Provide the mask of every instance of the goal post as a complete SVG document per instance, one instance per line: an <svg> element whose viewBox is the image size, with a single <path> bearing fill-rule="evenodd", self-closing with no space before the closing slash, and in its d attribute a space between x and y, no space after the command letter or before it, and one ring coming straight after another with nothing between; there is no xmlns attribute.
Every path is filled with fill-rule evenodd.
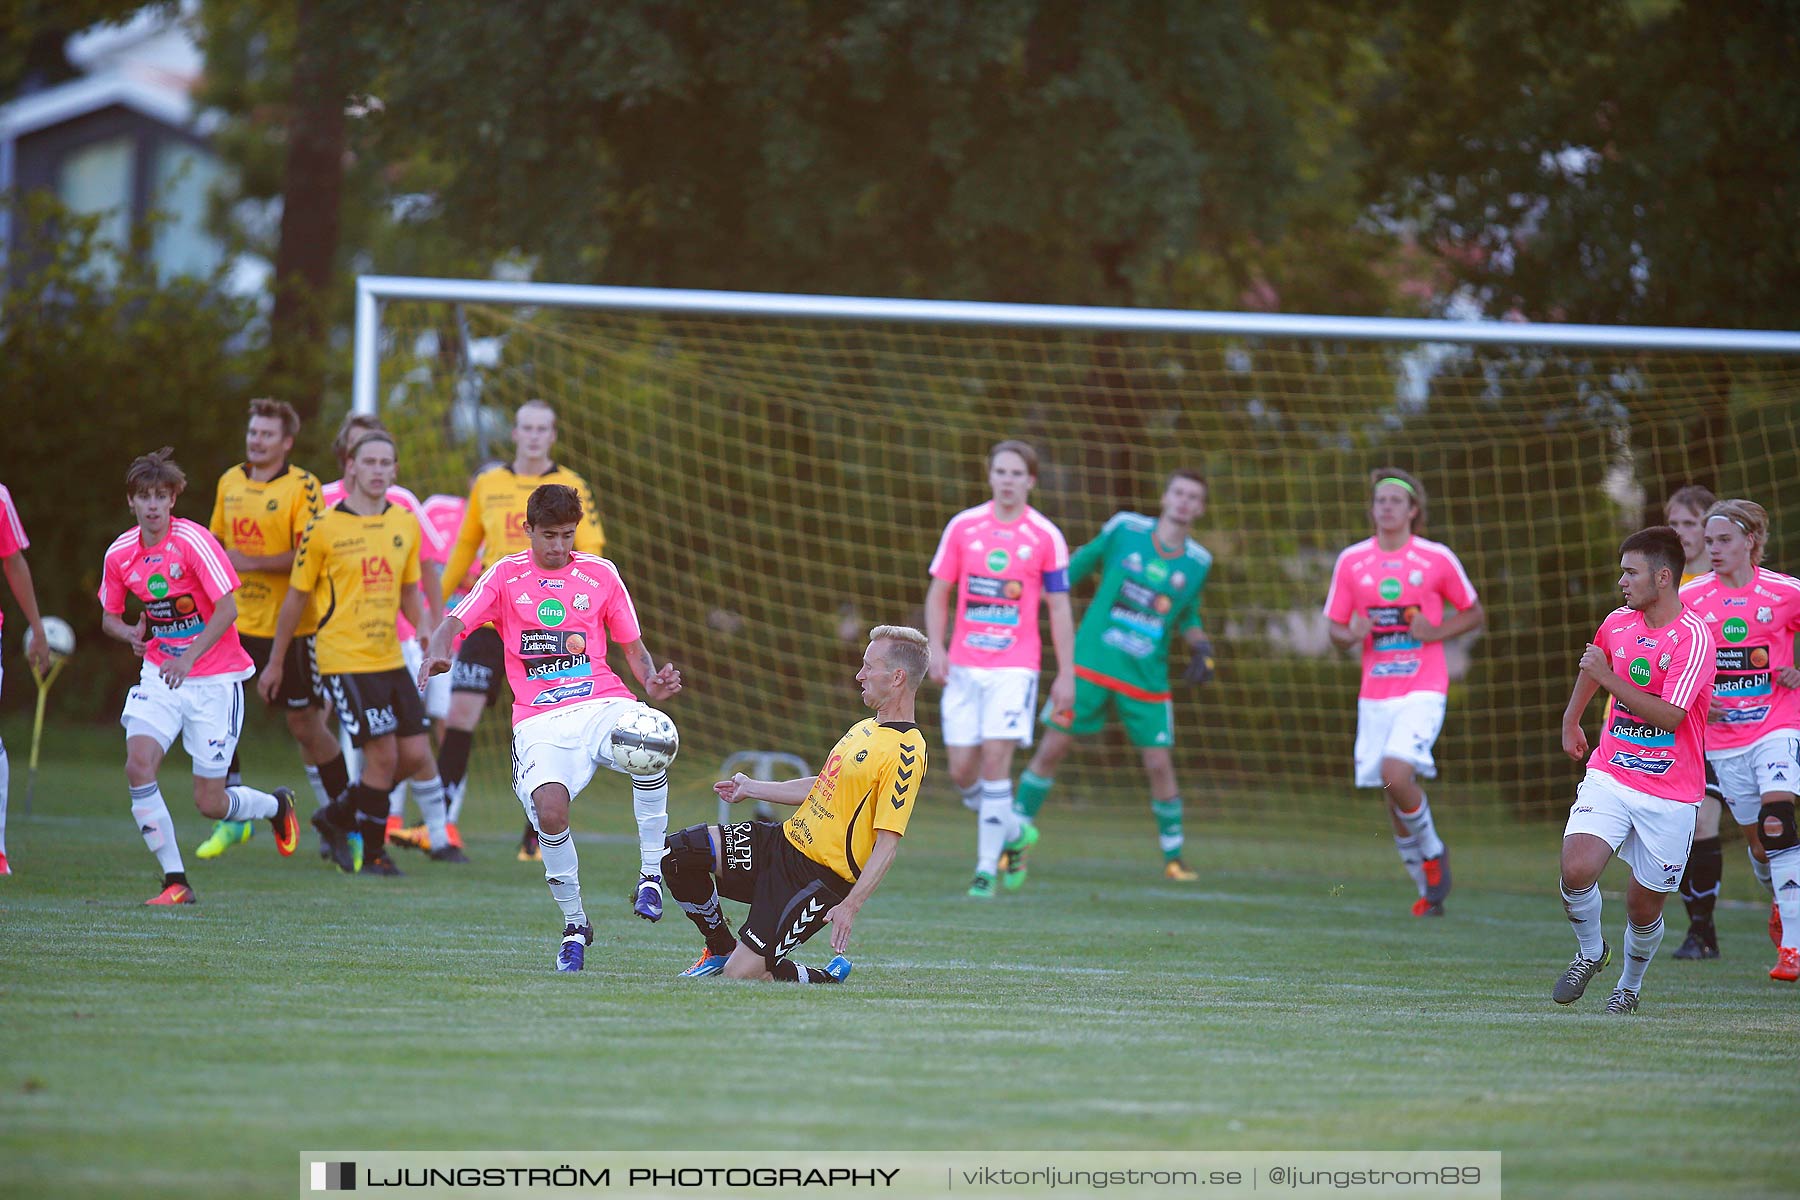
<svg viewBox="0 0 1800 1200"><path fill-rule="evenodd" d="M1565 808L1579 770L1559 753L1558 723L1583 642L1616 600L1617 544L1683 482L1757 500L1772 513L1771 566L1800 569L1800 333L1212 313L367 277L358 280L354 407L383 415L400 437L402 480L416 491L461 494L481 457L508 457L511 410L537 396L558 409L557 459L586 477L654 653L681 665L688 688L674 706L686 754L711 763L746 747L790 750L814 761L860 710L851 677L871 625L922 622L927 563L947 517L988 497L982 455L1008 436L1033 442L1044 460L1033 502L1079 546L1119 508L1153 513L1170 470L1193 466L1209 478L1209 505L1194 534L1215 556L1203 609L1218 650L1218 681L1175 697L1177 773L1192 817L1222 830L1275 816L1316 835L1381 836L1378 805L1350 788L1358 670L1352 656L1329 647L1320 610L1337 551L1369 535L1368 471L1389 464L1420 475L1430 494L1428 534L1459 553L1489 613L1486 630L1453 646L1450 704L1431 792L1443 826L1500 831ZM1146 804L1143 776L1129 748L1112 733L1068 760L1051 803ZM477 765L504 778L499 728L478 740ZM936 737L936 688L921 691L920 723ZM940 752L933 797L949 794Z"/></svg>

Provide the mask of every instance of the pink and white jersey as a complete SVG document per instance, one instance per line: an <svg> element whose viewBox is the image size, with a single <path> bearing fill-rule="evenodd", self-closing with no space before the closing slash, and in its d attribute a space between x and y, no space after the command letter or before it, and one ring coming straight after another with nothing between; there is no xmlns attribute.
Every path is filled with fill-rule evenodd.
<svg viewBox="0 0 1800 1200"><path fill-rule="evenodd" d="M1627 705L1613 699L1609 705L1599 741L1588 761L1587 768L1605 772L1630 789L1678 802L1697 805L1704 792L1707 714L1715 677L1713 638L1700 616L1684 606L1677 617L1662 628L1649 629L1641 613L1622 607L1608 615L1591 642L1606 652L1613 670L1639 690L1688 710L1676 732L1667 732L1633 714Z"/></svg>
<svg viewBox="0 0 1800 1200"><path fill-rule="evenodd" d="M608 642L631 643L642 637L635 609L620 576L609 559L576 551L568 566L551 572L537 568L528 550L503 557L482 574L468 595L450 611L468 630L493 622L505 650L506 671L514 698L513 723L581 702L634 695L606 663Z"/></svg>
<svg viewBox="0 0 1800 1200"><path fill-rule="evenodd" d="M421 561L432 561L443 565L447 560L449 548L455 543L467 505L467 497L433 493L422 502L420 514L424 526L435 531L442 548L442 553L427 540L421 544ZM461 581L442 580L442 587L447 607L453 604L455 599L468 592L480 575L477 563L472 565L467 577ZM459 649L470 632L466 629L453 641L452 650Z"/></svg>
<svg viewBox="0 0 1800 1200"><path fill-rule="evenodd" d="M236 591L240 581L219 543L204 526L183 518L173 518L166 536L154 546L143 546L141 531L135 526L119 536L106 551L99 598L105 612L123 617L128 594L137 597L149 618L150 632L145 661L155 667L184 653L211 618L221 597ZM237 680L249 677L254 668L234 624L190 668L189 679L218 675Z"/></svg>
<svg viewBox="0 0 1800 1200"><path fill-rule="evenodd" d="M991 501L956 514L946 526L929 568L930 577L955 584L958 592L949 652L951 664L986 668L1019 667L1040 670L1041 642L1038 617L1041 594L1069 591L1069 549L1058 527L1029 505L1011 523L998 520Z"/></svg>
<svg viewBox="0 0 1800 1200"><path fill-rule="evenodd" d="M0 560L20 553L30 545L9 491L4 485L0 485ZM4 624L4 612L0 609L0 629Z"/></svg>
<svg viewBox="0 0 1800 1200"><path fill-rule="evenodd" d="M1706 726L1706 750L1716 752L1741 749L1778 730L1800 728L1800 690L1782 687L1776 677L1795 663L1795 636L1800 630L1800 580L1765 568L1757 568L1744 588L1728 588L1715 573L1705 573L1681 588L1681 601L1704 620L1715 641L1717 676L1713 691L1725 717Z"/></svg>
<svg viewBox="0 0 1800 1200"><path fill-rule="evenodd" d="M1327 619L1345 625L1359 609L1367 615L1372 627L1363 644L1360 699L1388 699L1419 692L1447 693L1448 677L1443 642L1422 643L1410 634L1411 621L1422 612L1433 624L1442 624L1448 607L1462 611L1477 603L1477 593L1457 556L1444 545L1414 536L1398 549L1386 552L1373 537L1357 543L1341 552L1334 569L1324 608Z"/></svg>
<svg viewBox="0 0 1800 1200"><path fill-rule="evenodd" d="M444 562L455 534L448 539L423 514L423 507L415 494L406 488L394 484L385 491L386 501L413 513L421 528L420 561ZM335 506L345 498L348 488L342 478L321 487L321 511ZM396 618L396 627L400 641L404 642L416 637L416 631L402 611Z"/></svg>

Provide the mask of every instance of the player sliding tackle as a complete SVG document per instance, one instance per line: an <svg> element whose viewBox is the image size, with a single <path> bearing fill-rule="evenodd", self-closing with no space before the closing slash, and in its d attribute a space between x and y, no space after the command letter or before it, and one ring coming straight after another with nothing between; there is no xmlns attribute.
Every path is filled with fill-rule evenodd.
<svg viewBox="0 0 1800 1200"><path fill-rule="evenodd" d="M497 559L432 634L418 683L421 691L431 676L452 670L452 646L463 630L491 623L497 632L513 697L514 789L538 838L548 888L566 919L555 967L560 972L581 971L593 934L581 896L578 858L569 824L570 806L600 766L631 775L643 868L632 899L635 913L652 922L662 917L661 866L667 822L667 763L675 751L675 730L667 718L643 706L606 664L608 641L618 644L631 671L653 701L666 700L681 690L680 672L670 663L658 670L643 642L635 607L611 561L573 549L584 527L581 495L571 486L548 483L530 492L523 522L530 548Z"/></svg>
<svg viewBox="0 0 1800 1200"><path fill-rule="evenodd" d="M1671 527L1657 526L1635 533L1622 544L1620 586L1626 604L1608 615L1581 655L1577 679L1562 720L1563 751L1588 766L1566 825L1561 857L1561 893L1565 911L1578 939L1579 952L1552 991L1557 1004L1573 1004L1612 955L1602 933L1598 878L1615 851L1630 866L1624 968L1606 1009L1611 1014L1635 1013L1643 976L1663 937L1663 899L1679 885L1691 844L1704 784L1705 725L1715 678L1714 643L1704 620L1682 604L1678 586L1683 560L1680 538ZM1591 699L1603 688L1611 698L1599 742L1591 756L1580 720Z"/></svg>
<svg viewBox="0 0 1800 1200"><path fill-rule="evenodd" d="M670 892L703 935L706 951L683 975L823 984L841 982L852 970L845 951L855 918L890 868L920 792L927 766L924 738L914 722L915 695L929 663L928 639L916 629L882 625L872 630L857 678L864 704L876 714L854 725L834 747L819 775L777 783L750 779L741 773L715 784L715 792L729 804L750 798L798 808L785 823L761 822L692 826L669 837L664 861ZM832 925L831 946L837 954L823 970L796 965L787 955L827 924ZM751 906L737 940L732 937L720 907L720 895Z"/></svg>

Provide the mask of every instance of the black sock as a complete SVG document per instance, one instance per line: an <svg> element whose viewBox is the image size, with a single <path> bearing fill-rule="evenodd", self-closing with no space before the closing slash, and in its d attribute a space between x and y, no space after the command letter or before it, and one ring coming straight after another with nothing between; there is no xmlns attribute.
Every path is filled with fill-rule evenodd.
<svg viewBox="0 0 1800 1200"><path fill-rule="evenodd" d="M327 795L334 801L344 796L350 785L345 757L340 752L327 761L317 765L321 783Z"/></svg>
<svg viewBox="0 0 1800 1200"><path fill-rule="evenodd" d="M384 854L389 789L380 789L358 782L350 787L349 800L356 813L356 826L363 838L363 858L365 863Z"/></svg>
<svg viewBox="0 0 1800 1200"><path fill-rule="evenodd" d="M680 871L670 868L670 858L665 856L664 865L665 883L672 897L701 933L709 954L728 956L736 949L737 944L723 915L717 891L710 873L697 870Z"/></svg>
<svg viewBox="0 0 1800 1200"><path fill-rule="evenodd" d="M770 971L775 980L785 982L801 982L813 984L835 984L840 982L821 969L815 968L806 968L784 958L775 963Z"/></svg>
<svg viewBox="0 0 1800 1200"><path fill-rule="evenodd" d="M1691 925L1712 926L1714 919L1714 911L1721 884L1723 860L1720 837L1715 837L1694 840L1680 887L1680 893L1686 907Z"/></svg>
<svg viewBox="0 0 1800 1200"><path fill-rule="evenodd" d="M162 883L165 888L177 884L185 886L189 883L184 871L166 872Z"/></svg>
<svg viewBox="0 0 1800 1200"><path fill-rule="evenodd" d="M447 790L452 789L463 782L466 775L473 735L470 731L446 727L437 760L439 777Z"/></svg>

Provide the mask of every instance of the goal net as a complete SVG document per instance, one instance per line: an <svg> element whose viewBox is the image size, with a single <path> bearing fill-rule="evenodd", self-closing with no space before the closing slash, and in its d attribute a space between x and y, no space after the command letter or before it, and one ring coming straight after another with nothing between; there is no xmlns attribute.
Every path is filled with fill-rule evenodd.
<svg viewBox="0 0 1800 1200"><path fill-rule="evenodd" d="M1215 556L1202 611L1217 648L1217 681L1176 695L1177 763L1191 829L1277 819L1317 834L1384 837L1377 801L1350 788L1358 671L1354 655L1331 648L1321 607L1337 552L1370 534L1369 471L1395 465L1422 477L1430 496L1428 535L1458 552L1489 613L1486 630L1451 644L1449 715L1438 745L1434 808L1463 835L1544 821L1565 811L1580 769L1560 754L1558 724L1584 640L1616 602L1617 547L1624 534L1660 518L1665 495L1688 482L1759 501L1772 513L1769 565L1800 569L1800 354L1462 342L1466 324L1401 322L1414 340L1372 340L1358 325L1216 333L1077 325L994 324L927 319L963 306L904 306L889 320L564 306L580 289L515 287L513 301L386 299L358 365L383 416L401 437L402 479L417 491L462 494L481 459L510 457L511 411L529 398L548 399L559 413L558 459L592 484L612 557L632 590L652 653L681 666L687 689L673 705L690 771L747 748L793 751L814 762L861 710L853 676L871 625L922 624L927 563L948 517L989 497L983 458L994 441L1023 437L1043 460L1034 502L1078 547L1121 508L1153 514L1171 469L1197 467L1210 481L1209 505L1194 534ZM1134 754L1114 730L1068 759L1051 804L1144 804L1146 788ZM490 719L477 746L472 784L505 792L504 721ZM935 736L937 688L921 690L920 723ZM952 796L940 751L930 796Z"/></svg>

